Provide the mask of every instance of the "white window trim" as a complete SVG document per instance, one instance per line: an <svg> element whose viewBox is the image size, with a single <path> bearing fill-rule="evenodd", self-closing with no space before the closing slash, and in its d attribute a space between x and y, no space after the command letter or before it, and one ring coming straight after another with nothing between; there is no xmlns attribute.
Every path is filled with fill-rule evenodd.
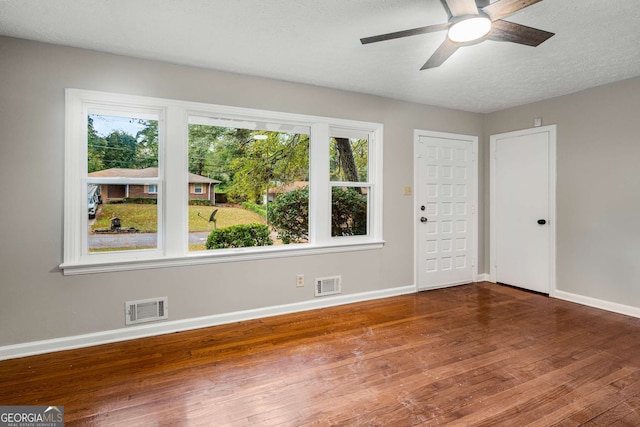
<svg viewBox="0 0 640 427"><path fill-rule="evenodd" d="M158 189L157 184L147 184L148 190L148 194L158 194ZM151 186L155 186L155 191L151 191Z"/></svg>
<svg viewBox="0 0 640 427"><path fill-rule="evenodd" d="M383 125L378 123L260 110L166 99L134 96L76 89L66 89L65 144L64 258L60 267L65 275L205 264L376 249L381 248L384 243L382 232L382 145ZM188 252L188 150L188 121L190 116L196 116L240 120L286 122L311 128L310 155L310 184L313 194L309 202L309 227L311 243L210 251ZM156 184L158 192L158 250L121 251L104 254L87 253L86 242L87 219L86 210L86 186L88 182L86 171L86 105L110 106L120 112L125 105L135 109L145 108L160 113L159 133L160 143L158 178L135 179L136 184ZM331 186L335 184L329 181L329 134L332 127L370 134L369 161L369 181L363 184L370 188L369 235L330 237Z"/></svg>
<svg viewBox="0 0 640 427"><path fill-rule="evenodd" d="M382 235L382 209L381 190L379 197L376 197L377 192L374 185L382 185L382 152L381 133L375 132L366 132L369 143L368 151L369 157L367 172L367 176L370 177L371 171L374 171L374 179L367 181L329 181L330 188L337 187L365 187L369 189L368 196L367 224L368 224L367 234L363 236L331 236L330 239L335 242L350 242L368 239L372 236ZM348 138L359 139L365 136L363 130L359 129L340 127L331 125L330 130L330 137L344 137ZM331 213L329 213L329 221L331 221ZM380 141L376 141L377 135ZM328 203L331 205L331 199Z"/></svg>
<svg viewBox="0 0 640 427"><path fill-rule="evenodd" d="M193 192L193 194L199 194L197 195L204 194L204 184L202 183L194 183ZM200 191L197 191L197 186L200 186Z"/></svg>

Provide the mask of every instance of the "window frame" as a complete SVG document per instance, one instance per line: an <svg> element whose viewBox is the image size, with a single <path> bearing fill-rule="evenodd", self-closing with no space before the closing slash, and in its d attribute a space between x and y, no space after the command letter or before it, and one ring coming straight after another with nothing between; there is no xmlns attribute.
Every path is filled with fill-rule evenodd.
<svg viewBox="0 0 640 427"><path fill-rule="evenodd" d="M202 183L193 183L193 193L191 194L195 194L199 195L204 194L204 184ZM200 189L200 191L198 191L198 190L198 185Z"/></svg>
<svg viewBox="0 0 640 427"><path fill-rule="evenodd" d="M383 247L382 162L383 124L377 123L228 106L76 89L65 89L65 151L64 258L60 268L66 275L239 261L351 251L376 249ZM188 153L188 125L190 116L295 124L310 127L309 172L310 193L309 204L309 243L208 251L188 251L188 202L189 198ZM158 248L151 250L118 251L99 254L87 252L87 204L86 189L87 183L87 107L94 105L120 111L124 109L153 111L159 113L158 178L137 179L129 184L157 184L158 210ZM329 181L329 146L332 127L369 135L369 160L368 179L366 183L335 183ZM364 236L331 236L331 188L333 183L363 186L370 188L368 212L368 233Z"/></svg>
<svg viewBox="0 0 640 427"><path fill-rule="evenodd" d="M361 238L366 238L372 234L371 230L373 219L378 216L372 214L372 200L375 193L373 189L374 185L369 178L371 170L377 167L372 161L371 150L372 152L372 141L376 136L374 132L364 132L352 129L335 126L330 126L330 138L340 137L352 139L366 139L368 144L367 181L329 181L330 191L334 188L339 187L359 187L368 189L367 198L367 233L364 235L342 236L331 236L331 239L340 240L355 240ZM374 161L376 157L374 154Z"/></svg>

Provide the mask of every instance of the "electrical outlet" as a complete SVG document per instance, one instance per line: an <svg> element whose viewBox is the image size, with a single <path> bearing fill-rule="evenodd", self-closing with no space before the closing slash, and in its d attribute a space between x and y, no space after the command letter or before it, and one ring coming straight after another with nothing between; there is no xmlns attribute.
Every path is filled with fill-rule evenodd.
<svg viewBox="0 0 640 427"><path fill-rule="evenodd" d="M304 287L304 274L298 274L296 277L296 287Z"/></svg>

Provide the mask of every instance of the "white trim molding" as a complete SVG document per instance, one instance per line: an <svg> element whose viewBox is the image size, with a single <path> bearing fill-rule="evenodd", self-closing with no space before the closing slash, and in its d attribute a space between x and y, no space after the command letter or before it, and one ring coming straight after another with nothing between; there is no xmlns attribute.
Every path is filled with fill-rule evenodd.
<svg viewBox="0 0 640 427"><path fill-rule="evenodd" d="M415 293L416 289L414 285L405 286L353 294L323 297L301 302L213 315L196 318L154 323L131 327L94 333L59 338L4 346L0 347L0 360L4 360L40 354L92 346L160 335L255 319L336 306Z"/></svg>
<svg viewBox="0 0 640 427"><path fill-rule="evenodd" d="M636 307L590 297L559 290L554 290L550 296L559 299L587 306L600 309L625 315L633 317L640 318L640 307Z"/></svg>
<svg viewBox="0 0 640 427"><path fill-rule="evenodd" d="M75 275L121 271L128 271L146 269L188 266L229 262L246 261L326 254L381 249L385 241L368 242L364 240L353 239L348 245L338 245L334 244L318 245L307 244L272 246L269 250L265 250L261 247L236 248L212 254L207 251L187 256L167 257L161 259L135 260L125 262L117 261L110 263L100 263L80 265L61 265L64 275Z"/></svg>

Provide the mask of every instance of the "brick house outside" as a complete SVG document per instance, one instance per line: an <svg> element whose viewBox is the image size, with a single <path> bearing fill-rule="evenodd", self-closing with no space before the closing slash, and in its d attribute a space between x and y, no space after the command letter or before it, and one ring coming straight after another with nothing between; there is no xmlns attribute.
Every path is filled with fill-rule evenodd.
<svg viewBox="0 0 640 427"><path fill-rule="evenodd" d="M144 184L118 184L105 182L96 184L100 187L100 193L102 201L105 202L127 198L157 198L157 186ZM189 173L189 200L208 200L215 205L215 187L220 181L194 174ZM142 169L112 168L94 172L88 174L88 177L95 178L149 178L158 176L158 168L156 167Z"/></svg>

